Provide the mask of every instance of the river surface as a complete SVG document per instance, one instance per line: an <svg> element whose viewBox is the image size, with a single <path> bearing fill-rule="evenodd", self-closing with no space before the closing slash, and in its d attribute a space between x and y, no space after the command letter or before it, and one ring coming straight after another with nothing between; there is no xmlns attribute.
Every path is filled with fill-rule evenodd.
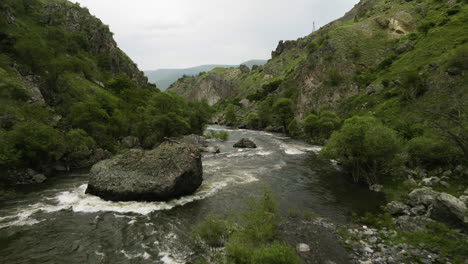
<svg viewBox="0 0 468 264"><path fill-rule="evenodd" d="M193 253L189 240L191 227L209 213L226 213L232 209L237 210L245 209L246 200L253 196L261 194L266 186L273 191L280 206L280 212L286 218L291 209L299 211L309 210L321 217L327 218L337 226L344 225L352 212L361 213L368 211L375 211L382 202L382 198L363 187L352 184L333 162L317 160L316 155L320 147L293 140L278 134L256 131L228 129L213 125L209 129L228 131L230 136L227 142L211 142L221 148L221 154L203 154L204 183L195 194L168 202L109 202L85 193L88 177L87 173L72 173L52 178L40 189L12 200L0 203L0 263L68 263L153 263L180 264L185 263ZM242 137L250 138L258 145L258 149L238 150L231 146ZM317 241L323 249L335 247L326 241Z"/></svg>

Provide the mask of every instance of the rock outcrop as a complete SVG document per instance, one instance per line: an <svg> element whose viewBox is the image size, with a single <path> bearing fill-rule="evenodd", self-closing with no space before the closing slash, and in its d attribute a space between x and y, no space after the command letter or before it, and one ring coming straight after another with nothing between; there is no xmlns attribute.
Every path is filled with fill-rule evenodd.
<svg viewBox="0 0 468 264"><path fill-rule="evenodd" d="M238 141L238 142L233 145L234 148L257 148L256 144L251 140L246 138L242 138L242 139Z"/></svg>
<svg viewBox="0 0 468 264"><path fill-rule="evenodd" d="M191 194L196 191L203 181L203 174L200 150L196 146L182 143L165 142L156 148L149 151L137 150L132 150L122 155L117 156L111 159L102 161L93 166L90 173L90 179L86 193L92 194L107 200L118 201L164 201Z"/></svg>

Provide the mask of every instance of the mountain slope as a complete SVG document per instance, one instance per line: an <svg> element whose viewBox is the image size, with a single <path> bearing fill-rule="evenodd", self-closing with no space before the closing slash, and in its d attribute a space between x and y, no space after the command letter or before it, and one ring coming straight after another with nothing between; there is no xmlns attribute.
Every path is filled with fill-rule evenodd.
<svg viewBox="0 0 468 264"><path fill-rule="evenodd" d="M327 25L310 35L295 41L281 41L276 50L272 52L272 58L264 67L230 80L231 76L218 76L221 80L226 79L235 84L225 101L236 102L247 97L253 104L253 108L241 109L245 114L256 109L257 105L268 97L290 97L295 103L295 115L300 120L313 110L328 107L339 112L344 116L373 111L384 114L391 110L395 114L399 112L413 112L415 104L407 104L405 100L415 100L421 104L435 98L437 93L442 93L452 89L451 93L466 96L467 83L466 78L466 64L459 61L466 57L467 41L467 7L464 1L395 1L363 0L343 17ZM175 84L180 95L200 94L203 75L184 86L184 79ZM421 88L406 82L412 76L421 82ZM228 87L219 87L222 91Z"/></svg>
<svg viewBox="0 0 468 264"><path fill-rule="evenodd" d="M239 65L216 65L204 65L183 69L161 69L153 71L145 71L145 73L151 83L155 83L161 90L165 91L169 86L175 82L180 78L184 76L195 76L203 72L211 71L216 68L228 68L239 67ZM268 61L264 60L252 60L239 64L241 65L245 65L251 69L255 64L259 66L263 65Z"/></svg>
<svg viewBox="0 0 468 264"><path fill-rule="evenodd" d="M4 0L0 2L0 146L0 190L3 185L16 185L31 176L23 170L29 168L44 173L50 173L53 168L86 167L107 155L104 149L116 152L126 148L120 139L131 136L131 142L149 148L161 141L165 137L189 133L201 133L209 113L206 104L188 103L176 96L162 93L153 85L149 84L147 79L132 60L118 48L108 27L86 9L65 0L30 0L26 1Z"/></svg>

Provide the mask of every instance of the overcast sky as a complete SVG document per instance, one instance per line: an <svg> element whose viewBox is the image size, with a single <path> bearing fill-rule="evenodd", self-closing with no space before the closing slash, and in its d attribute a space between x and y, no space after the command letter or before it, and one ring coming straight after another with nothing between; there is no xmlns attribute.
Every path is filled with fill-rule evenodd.
<svg viewBox="0 0 468 264"><path fill-rule="evenodd" d="M354 6L359 0L334 0L330 1L322 0L74 0L83 6L88 7L91 13L101 19L104 23L109 25L120 48L130 56L139 66L143 70L150 70L162 68L182 68L207 64L238 64L249 59L269 59L279 40L291 40L310 34L313 28L313 21L319 27L340 17Z"/></svg>

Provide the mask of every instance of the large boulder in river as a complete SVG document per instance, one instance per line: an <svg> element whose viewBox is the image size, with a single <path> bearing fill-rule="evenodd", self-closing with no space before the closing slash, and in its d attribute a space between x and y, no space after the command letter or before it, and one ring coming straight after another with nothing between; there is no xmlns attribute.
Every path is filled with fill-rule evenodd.
<svg viewBox="0 0 468 264"><path fill-rule="evenodd" d="M135 149L111 159L102 161L93 166L90 173L90 179L86 193L92 194L100 197L106 200L119 201L165 201L187 195L191 194L196 191L203 181L203 175L201 157L199 148L193 145L181 143L169 142L165 142L153 150L147 151Z"/></svg>
<svg viewBox="0 0 468 264"><path fill-rule="evenodd" d="M251 140L246 138L242 138L242 139L238 141L238 142L233 145L234 148L255 148L257 147L255 143Z"/></svg>

